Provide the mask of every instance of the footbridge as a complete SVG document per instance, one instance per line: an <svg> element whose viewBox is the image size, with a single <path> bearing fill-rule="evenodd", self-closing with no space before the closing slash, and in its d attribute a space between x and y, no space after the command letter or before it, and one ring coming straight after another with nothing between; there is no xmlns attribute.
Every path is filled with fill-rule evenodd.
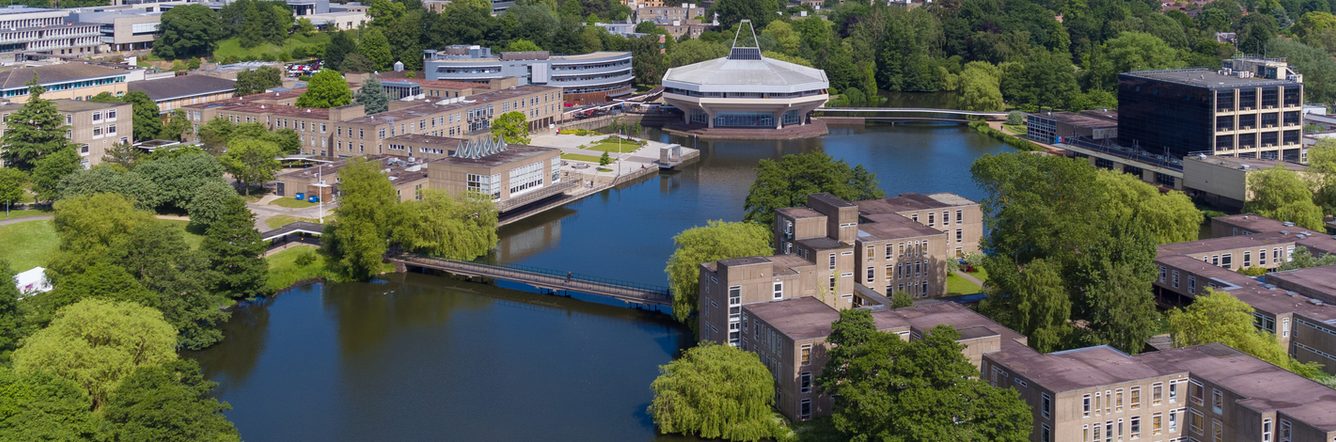
<svg viewBox="0 0 1336 442"><path fill-rule="evenodd" d="M539 289L555 292L574 292L606 297L629 303L650 306L671 306L672 299L667 287L637 283L523 266L505 266L437 258L408 254L402 254L388 257L389 261L410 268L425 269L454 275L487 280L505 280L529 285Z"/></svg>
<svg viewBox="0 0 1336 442"><path fill-rule="evenodd" d="M867 120L894 120L898 121L911 120L942 121L968 121L972 119L980 119L994 121L1006 120L1007 112L992 112L951 109L927 108L902 108L842 107L837 108L823 107L814 110L814 115L818 116L842 118L859 118Z"/></svg>

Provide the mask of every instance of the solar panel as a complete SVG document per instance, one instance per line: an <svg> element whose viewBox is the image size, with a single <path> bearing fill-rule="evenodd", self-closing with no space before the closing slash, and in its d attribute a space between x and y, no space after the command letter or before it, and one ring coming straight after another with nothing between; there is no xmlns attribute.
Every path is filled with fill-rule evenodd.
<svg viewBox="0 0 1336 442"><path fill-rule="evenodd" d="M734 47L727 58L733 60L762 60L761 50L758 48Z"/></svg>

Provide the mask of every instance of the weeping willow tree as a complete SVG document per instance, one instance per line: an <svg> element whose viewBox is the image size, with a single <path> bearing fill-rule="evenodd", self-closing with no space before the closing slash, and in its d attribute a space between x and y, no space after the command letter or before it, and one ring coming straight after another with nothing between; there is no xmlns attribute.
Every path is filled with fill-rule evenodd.
<svg viewBox="0 0 1336 442"><path fill-rule="evenodd" d="M661 432L693 435L705 438L749 441L776 438L789 432L772 410L775 396L774 383L769 372L756 354L728 346L708 343L688 350L680 358L660 367L661 374L652 384L655 396L648 410Z"/></svg>

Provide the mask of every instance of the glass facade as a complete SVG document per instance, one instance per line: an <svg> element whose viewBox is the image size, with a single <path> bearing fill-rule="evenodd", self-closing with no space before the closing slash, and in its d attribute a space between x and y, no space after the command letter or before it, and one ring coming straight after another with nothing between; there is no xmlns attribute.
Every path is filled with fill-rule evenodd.
<svg viewBox="0 0 1336 442"><path fill-rule="evenodd" d="M1120 78L1118 94L1119 111L1118 132L1118 141L1121 145L1139 148L1148 152L1181 157L1192 151L1209 150L1215 140L1212 132L1214 115L1212 108L1213 95L1210 89L1125 75Z"/></svg>
<svg viewBox="0 0 1336 442"><path fill-rule="evenodd" d="M774 115L769 113L753 112L719 112L714 118L714 127L747 127L772 128L776 127Z"/></svg>

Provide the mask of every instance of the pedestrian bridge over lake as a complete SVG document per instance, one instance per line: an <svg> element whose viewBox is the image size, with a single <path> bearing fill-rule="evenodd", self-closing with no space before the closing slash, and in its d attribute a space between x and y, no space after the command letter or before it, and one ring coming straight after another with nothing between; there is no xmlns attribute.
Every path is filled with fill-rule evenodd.
<svg viewBox="0 0 1336 442"><path fill-rule="evenodd" d="M837 108L824 107L813 110L815 116L842 118L860 118L866 120L898 120L956 121L965 122L972 118L993 121L1004 121L1007 116L1007 112L991 112L950 109L926 108L884 108L862 107L841 107Z"/></svg>
<svg viewBox="0 0 1336 442"><path fill-rule="evenodd" d="M555 293L571 292L602 296L633 304L649 306L671 306L672 298L667 287L651 285L522 266L505 266L428 257L418 255L403 254L389 257L388 261L404 266L409 269L425 269L464 277L517 282Z"/></svg>

